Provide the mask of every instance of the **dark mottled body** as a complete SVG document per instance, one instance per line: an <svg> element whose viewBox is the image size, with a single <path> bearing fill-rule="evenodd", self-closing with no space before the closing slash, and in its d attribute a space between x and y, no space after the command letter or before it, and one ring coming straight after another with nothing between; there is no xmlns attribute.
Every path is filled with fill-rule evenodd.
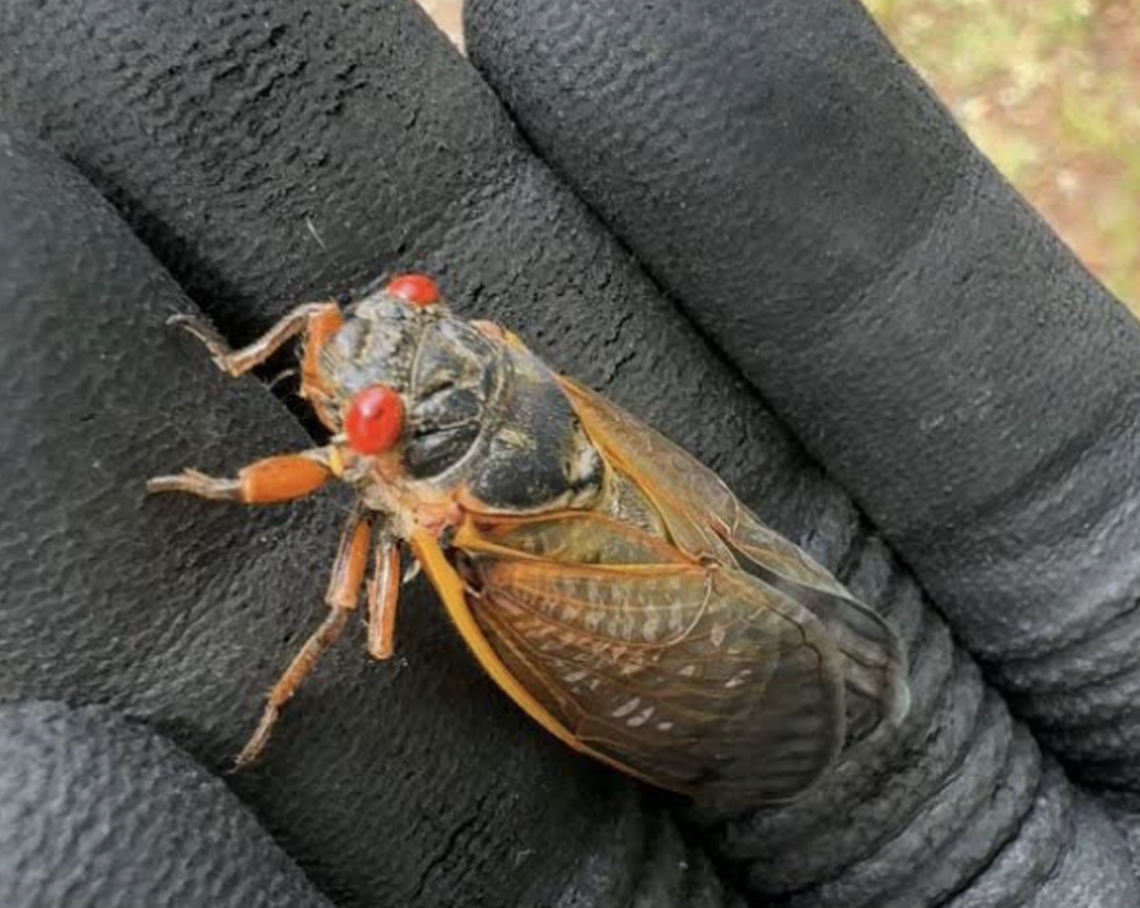
<svg viewBox="0 0 1140 908"><path fill-rule="evenodd" d="M540 704L528 709L541 723L595 756L664 787L749 803L785 799L804 790L832 765L844 748L906 712L905 660L891 630L799 550L767 529L703 466L632 417L554 374L512 336L493 326L459 320L437 305L415 309L381 294L362 301L320 353L321 385L334 412L363 388L380 383L400 392L407 421L399 449L348 476L369 506L436 529L465 585L466 604L498 665Z"/></svg>
<svg viewBox="0 0 1140 908"><path fill-rule="evenodd" d="M301 390L332 435L326 446L257 460L228 479L190 470L149 480L148 489L266 505L308 495L335 477L359 493L341 536L325 600L330 610L271 689L260 722L236 760L240 766L257 760L281 711L365 598L368 654L386 660L394 650L402 545L411 550L476 659L522 710L565 744L652 784L737 806L789 799L816 783L846 749L901 721L907 707L906 660L895 633L805 554L761 523L712 473L667 439L576 383L553 373L516 338L498 326L451 317L430 277L403 274L343 312L334 302L303 303L248 346L236 351L193 316L175 319L209 347L215 363L233 376L248 372L301 333Z"/></svg>
<svg viewBox="0 0 1140 908"><path fill-rule="evenodd" d="M900 643L888 626L796 547L764 526L714 475L681 449L597 395L554 373L508 332L492 324L460 320L448 312L433 281L421 275L402 275L343 312L332 302L299 305L250 346L233 351L205 325L189 318L178 321L207 344L219 367L237 376L263 362L290 338L302 333L301 390L333 437L321 448L266 458L242 469L234 480L191 471L152 479L147 488L259 504L302 498L334 477L353 485L360 499L348 516L326 597L329 612L272 689L258 727L237 759L241 766L257 759L279 714L324 649L340 634L365 590L369 653L379 660L392 656L402 545L409 546L472 652L499 686L530 716L565 744L655 785L739 806L789 799L806 790L835 764L842 751L899 722L907 709L906 661Z"/></svg>

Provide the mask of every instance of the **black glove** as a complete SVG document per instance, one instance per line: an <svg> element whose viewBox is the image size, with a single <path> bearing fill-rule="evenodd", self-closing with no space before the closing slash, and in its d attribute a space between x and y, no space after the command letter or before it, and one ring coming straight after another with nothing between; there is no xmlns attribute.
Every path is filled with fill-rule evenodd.
<svg viewBox="0 0 1140 908"><path fill-rule="evenodd" d="M35 775L39 739L91 766L64 774L75 808L5 815L4 840L20 844L22 823L68 824L92 810L114 819L162 814L162 772L176 791L191 770L171 747L130 745L130 736L165 734L211 771L222 772L250 731L264 692L317 617L344 501L336 496L260 511L143 496L146 477L189 464L223 474L261 455L304 446L303 428L263 385L220 376L196 343L164 326L167 315L200 305L233 341L247 340L291 304L359 287L383 271L417 269L436 275L456 310L503 322L553 363L643 416L713 466L767 521L807 547L898 626L911 648L913 708L900 736L793 806L730 817L700 812L575 757L526 721L477 669L422 583L404 592L396 664L372 664L349 638L327 657L288 710L259 767L225 780L333 903L360 905L723 905L768 892L800 905L975 904L1136 904L1125 838L1096 802L1076 792L1009 714L848 499L807 457L739 375L759 385L829 468L857 459L841 476L902 546L909 537L875 503L897 495L916 526L949 519L932 504L916 511L912 462L931 457L932 430L896 431L888 455L861 442L881 421L855 414L860 387L880 389L878 413L940 415L958 384L928 386L889 367L908 358L892 335L899 312L914 336L934 300L894 279L900 248L916 258L902 269L948 286L972 258L978 269L964 291L977 312L1005 270L1027 300L1069 263L977 161L856 10L834 3L670 5L668 19L605 23L605 6L550 4L558 19L487 3L471 8L471 50L553 162L575 181L739 368L703 340L622 247L523 144L491 93L411 5L104 3L47 7L13 2L0 11L0 114L12 128L41 135L93 183L116 212L42 146L14 137L0 151L0 286L6 414L2 453L9 499L0 528L7 576L0 665L4 699L106 705L152 732L39 707L2 724L6 791ZM12 905L41 868L85 864L67 904L104 904L110 867L138 893L165 891L147 875L176 878L182 904L212 904L202 868L226 868L311 904L256 834L222 839L206 823L182 833L202 860L171 869L160 837L108 839L96 854L74 850L75 835L43 836L41 850L5 849L0 880ZM959 180L971 178L1012 240L1000 272L1001 250L939 245ZM1018 437L991 425L961 452L970 469L943 470L950 504L972 500L982 440L998 455ZM199 815L241 813L234 798L216 784L196 787ZM878 278L895 289L889 324L859 292ZM862 328L834 333L811 307L825 300ZM1010 368L993 379L1005 400L1032 392ZM994 532L985 510L955 518L954 532ZM680 118L707 108L725 147ZM975 347L1013 343L962 322ZM700 35L723 56L681 54ZM760 128L775 103L784 143ZM746 102L729 137L725 102ZM1011 590L1025 568L1002 554ZM574 136L547 144L564 114ZM942 169L912 163L926 148ZM1009 254L1035 248L1036 266ZM826 421L845 413L844 437ZM1052 616L1030 625L1040 639Z"/></svg>
<svg viewBox="0 0 1140 908"><path fill-rule="evenodd" d="M95 707L73 709L59 704L28 703L0 706L0 888L7 906L115 905L244 907L255 906L330 906L248 810L215 778L211 778L200 765L155 733Z"/></svg>

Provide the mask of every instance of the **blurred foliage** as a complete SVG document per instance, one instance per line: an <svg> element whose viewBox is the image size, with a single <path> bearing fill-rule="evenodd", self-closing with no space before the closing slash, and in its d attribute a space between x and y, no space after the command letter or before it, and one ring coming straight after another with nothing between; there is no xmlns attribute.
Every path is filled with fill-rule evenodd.
<svg viewBox="0 0 1140 908"><path fill-rule="evenodd" d="M458 48L463 49L462 21L462 0L416 0L419 4Z"/></svg>
<svg viewBox="0 0 1140 908"><path fill-rule="evenodd" d="M1057 230L1091 271L1140 315L1140 0L864 0L865 5L894 43L942 97L972 139ZM425 9L461 48L461 0L418 0Z"/></svg>
<svg viewBox="0 0 1140 908"><path fill-rule="evenodd" d="M1140 313L1140 0L863 0L892 41L943 98L972 139L1051 224L1104 284Z"/></svg>

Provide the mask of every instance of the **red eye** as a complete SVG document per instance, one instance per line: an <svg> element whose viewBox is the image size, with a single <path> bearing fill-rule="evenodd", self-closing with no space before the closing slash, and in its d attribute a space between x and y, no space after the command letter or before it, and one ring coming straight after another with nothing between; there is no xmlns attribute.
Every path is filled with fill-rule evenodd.
<svg viewBox="0 0 1140 908"><path fill-rule="evenodd" d="M421 274L410 273L394 277L386 286L387 293L412 305L419 306L426 306L438 302L440 298L440 292L437 285L429 278Z"/></svg>
<svg viewBox="0 0 1140 908"><path fill-rule="evenodd" d="M392 389L382 384L376 384L365 388L355 394L349 404L344 421L344 429L350 446L359 453L368 455L380 453L391 448L399 438L402 429L403 407L400 396Z"/></svg>

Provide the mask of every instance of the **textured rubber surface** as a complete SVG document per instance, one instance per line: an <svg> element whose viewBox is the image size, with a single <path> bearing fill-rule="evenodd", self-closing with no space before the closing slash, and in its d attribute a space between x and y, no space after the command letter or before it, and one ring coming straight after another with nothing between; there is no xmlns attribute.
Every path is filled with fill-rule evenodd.
<svg viewBox="0 0 1140 908"><path fill-rule="evenodd" d="M1140 786L1140 715L1133 706L1140 683L1140 470L1140 324L1087 274L1067 249L975 150L912 70L898 58L858 3L847 0L790 0L616 4L598 0L522 4L508 0L471 0L466 17L470 53L541 152L629 246L661 285L719 345L906 559L968 647L989 663L1021 713L1083 778L1111 786Z"/></svg>
<svg viewBox="0 0 1140 908"><path fill-rule="evenodd" d="M418 268L435 273L459 311L501 319L551 360L659 426L714 468L776 527L806 546L898 625L912 648L914 706L901 734L841 768L827 786L793 807L735 816L686 809L573 756L525 721L477 671L422 586L403 601L395 664L370 665L351 634L291 705L261 768L226 780L329 899L343 905L708 906L741 904L733 889L787 897L800 905L918 905L978 893L972 904L1073 905L1072 896L1095 890L1106 907L1138 901L1121 834L1096 804L1075 809L1075 793L1006 709L845 495L815 467L744 382L659 293L627 253L523 145L490 92L409 4L99 3L8 4L0 13L0 115L47 139L112 201L125 220L40 145L7 138L0 160L0 389L8 402L0 449L4 486L21 492L0 516L7 585L0 601L0 690L5 698L100 702L160 729L207 767L219 770L249 732L262 692L316 617L343 503L334 495L282 508L249 511L189 500L145 500L141 480L183 464L228 471L257 455L306 444L297 422L256 380L226 381L196 344L162 326L167 313L192 309L160 264L180 279L234 340L244 340L295 299L362 282L379 272Z"/></svg>
<svg viewBox="0 0 1140 908"><path fill-rule="evenodd" d="M319 908L328 905L239 800L218 780L164 739L105 710L93 708L74 710L50 702L0 707L0 902L8 908L103 908L110 905L179 906L183 908Z"/></svg>

